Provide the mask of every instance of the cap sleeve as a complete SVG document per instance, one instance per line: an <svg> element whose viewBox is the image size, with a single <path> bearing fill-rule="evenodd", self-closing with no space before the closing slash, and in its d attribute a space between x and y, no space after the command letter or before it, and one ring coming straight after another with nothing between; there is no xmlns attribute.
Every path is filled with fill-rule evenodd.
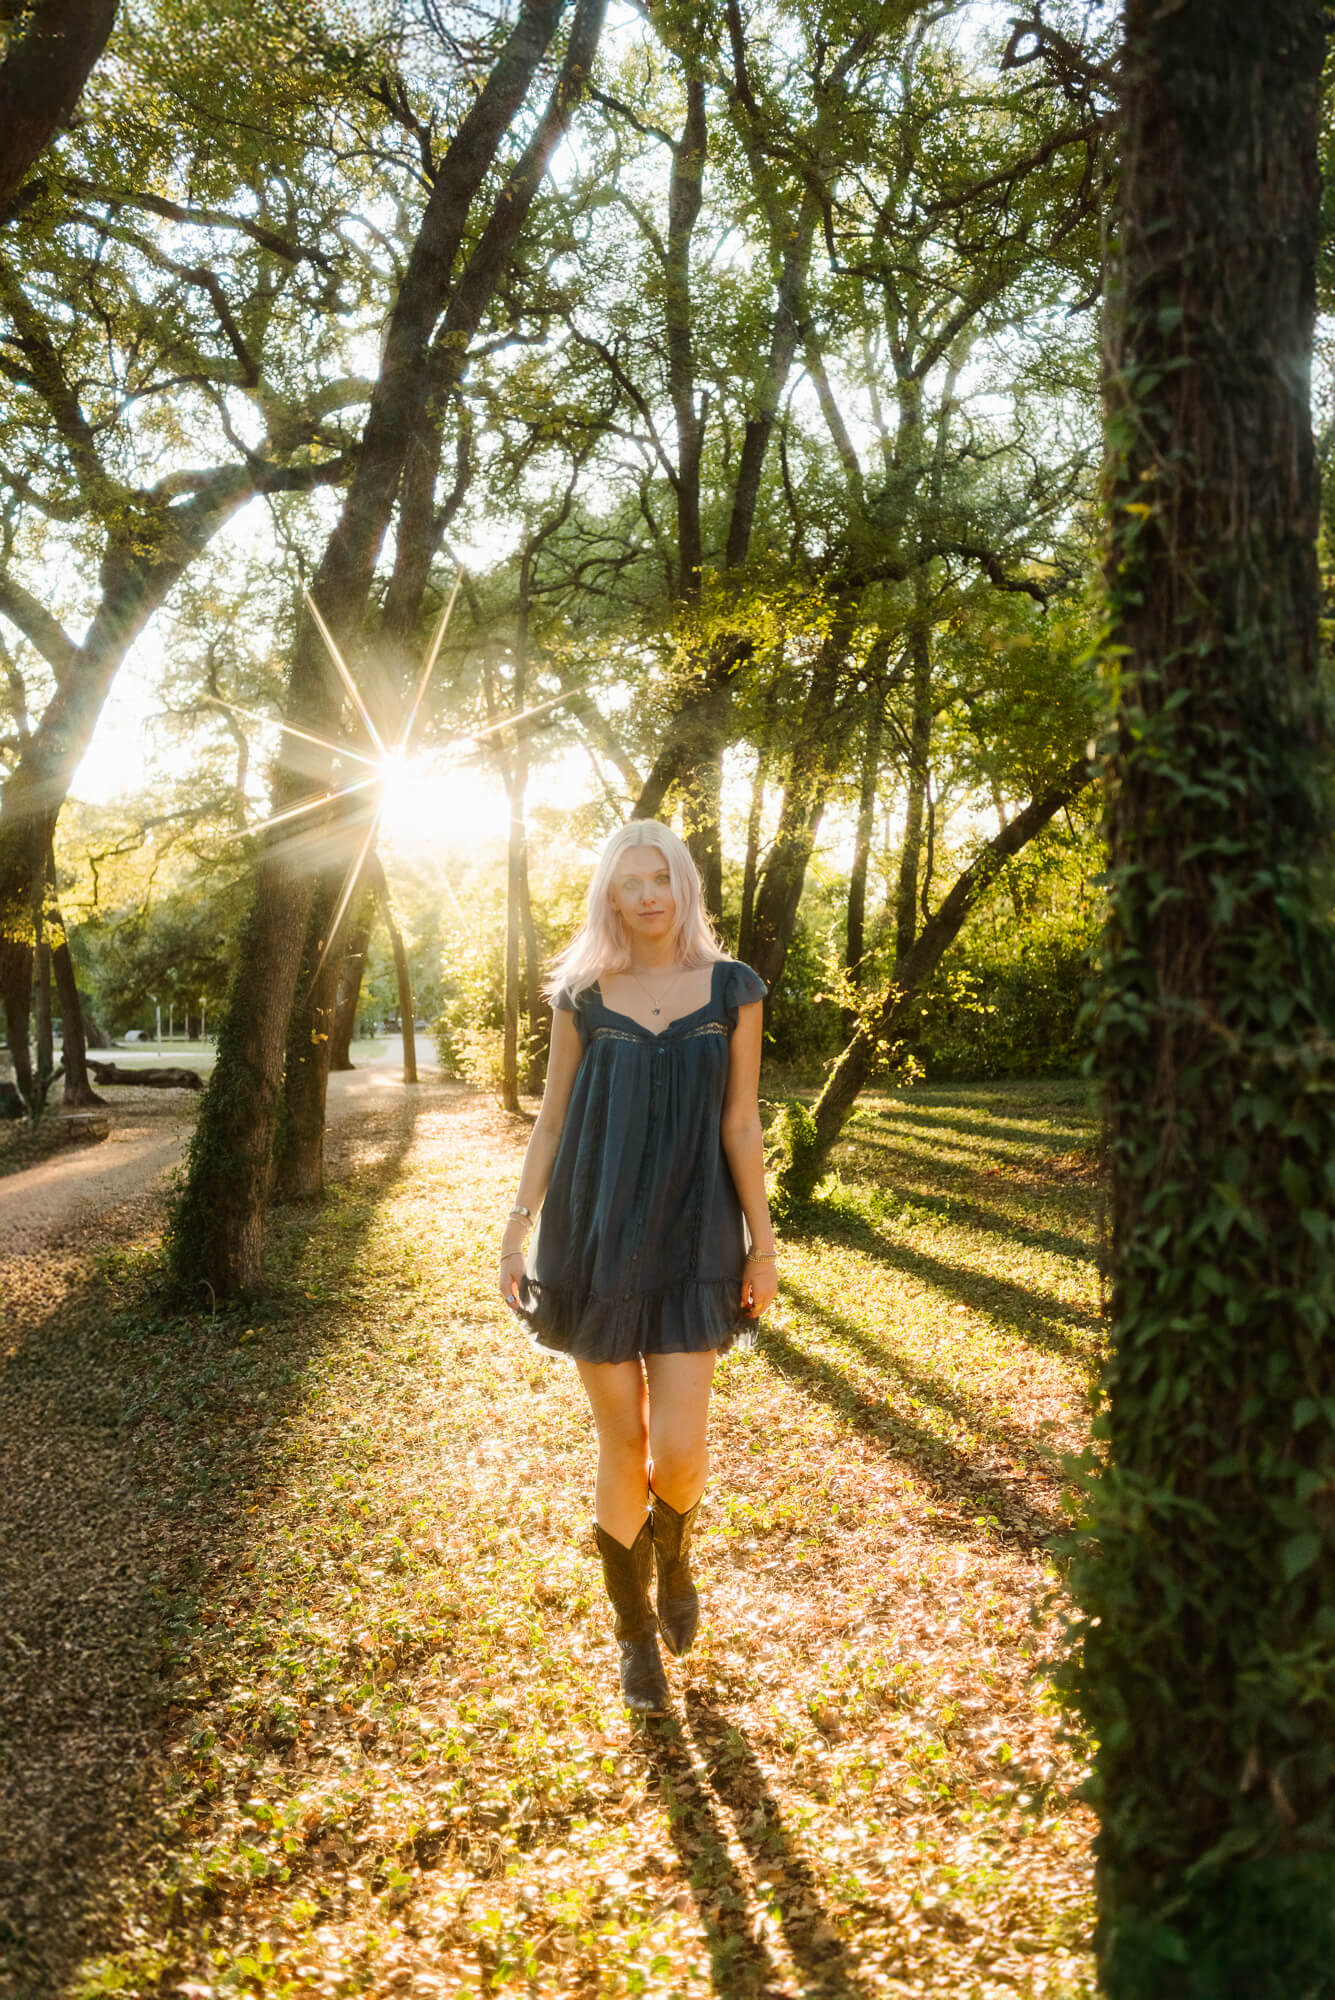
<svg viewBox="0 0 1335 2000"><path fill-rule="evenodd" d="M586 994L573 994L569 989L563 988L556 994L553 1004L556 1009L571 1014L582 1045L588 1045L589 1027L584 1003L586 998Z"/></svg>
<svg viewBox="0 0 1335 2000"><path fill-rule="evenodd" d="M730 1027L736 1027L739 1007L764 999L768 991L766 984L753 969L738 960L730 963L724 983L724 1002Z"/></svg>

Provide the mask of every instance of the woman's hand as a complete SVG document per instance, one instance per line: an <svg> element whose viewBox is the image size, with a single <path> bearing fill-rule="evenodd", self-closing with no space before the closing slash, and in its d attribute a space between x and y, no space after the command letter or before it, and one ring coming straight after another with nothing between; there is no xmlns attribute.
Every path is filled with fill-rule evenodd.
<svg viewBox="0 0 1335 2000"><path fill-rule="evenodd" d="M748 1259L744 1269L741 1292L741 1311L748 1316L758 1319L773 1302L777 1295L778 1285L776 1264L773 1257L761 1259Z"/></svg>
<svg viewBox="0 0 1335 2000"><path fill-rule="evenodd" d="M524 1252L518 1249L502 1253L498 1272L500 1293L503 1300L516 1309L521 1309L521 1288L526 1276L526 1264Z"/></svg>

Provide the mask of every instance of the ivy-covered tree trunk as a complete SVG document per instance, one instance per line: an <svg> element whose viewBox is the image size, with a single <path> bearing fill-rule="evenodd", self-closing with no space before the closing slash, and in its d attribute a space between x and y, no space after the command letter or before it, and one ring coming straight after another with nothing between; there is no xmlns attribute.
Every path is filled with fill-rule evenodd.
<svg viewBox="0 0 1335 2000"><path fill-rule="evenodd" d="M1104 1990L1122 2000L1312 2000L1335 1992L1335 978L1329 939L1329 747L1318 675L1317 484L1308 408L1319 206L1318 121L1325 40L1322 8L1309 0L1128 0L1119 263L1112 292L1107 388L1113 727L1107 782L1111 893L1097 1043L1111 1168L1112 1350L1104 1386L1108 1466L1094 1488L1092 1536L1074 1578L1084 1617L1072 1691L1097 1743L1099 1957Z"/></svg>

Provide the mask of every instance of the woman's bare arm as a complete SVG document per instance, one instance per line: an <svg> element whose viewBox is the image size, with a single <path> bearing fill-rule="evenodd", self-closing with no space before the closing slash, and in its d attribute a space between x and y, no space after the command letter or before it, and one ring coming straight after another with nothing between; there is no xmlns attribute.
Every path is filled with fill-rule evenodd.
<svg viewBox="0 0 1335 2000"><path fill-rule="evenodd" d="M536 1214L547 1191L583 1049L572 1014L559 1008L554 1010L546 1080L542 1104L527 1147L515 1202ZM500 1289L502 1297L519 1304L519 1286L526 1272L521 1250L530 1224L521 1216L507 1219L501 1249Z"/></svg>
<svg viewBox="0 0 1335 2000"><path fill-rule="evenodd" d="M765 1191L762 1129L758 1099L764 1005L758 1001L739 1006L737 1023L730 1041L730 1065L721 1122L722 1144L748 1226L753 1251L761 1254L764 1261L748 1264L743 1279L741 1308L754 1318L764 1311L777 1294L774 1234Z"/></svg>

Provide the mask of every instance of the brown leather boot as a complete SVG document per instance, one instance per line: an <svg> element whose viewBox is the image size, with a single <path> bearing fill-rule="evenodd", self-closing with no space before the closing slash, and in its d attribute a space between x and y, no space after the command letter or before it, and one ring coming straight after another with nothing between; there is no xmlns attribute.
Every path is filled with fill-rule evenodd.
<svg viewBox="0 0 1335 2000"><path fill-rule="evenodd" d="M679 1513L656 1494L651 1494L654 1550L657 1568L657 1609L659 1630L667 1647L674 1657L686 1653L692 1645L699 1622L699 1597L689 1564L692 1527L700 1502Z"/></svg>
<svg viewBox="0 0 1335 2000"><path fill-rule="evenodd" d="M669 1707L670 1695L657 1643L656 1622L648 1591L653 1567L654 1531L651 1517L647 1518L629 1549L595 1523L595 1534L602 1561L606 1591L614 1610L614 1630L620 1653L620 1685L627 1710L638 1713L657 1714Z"/></svg>

